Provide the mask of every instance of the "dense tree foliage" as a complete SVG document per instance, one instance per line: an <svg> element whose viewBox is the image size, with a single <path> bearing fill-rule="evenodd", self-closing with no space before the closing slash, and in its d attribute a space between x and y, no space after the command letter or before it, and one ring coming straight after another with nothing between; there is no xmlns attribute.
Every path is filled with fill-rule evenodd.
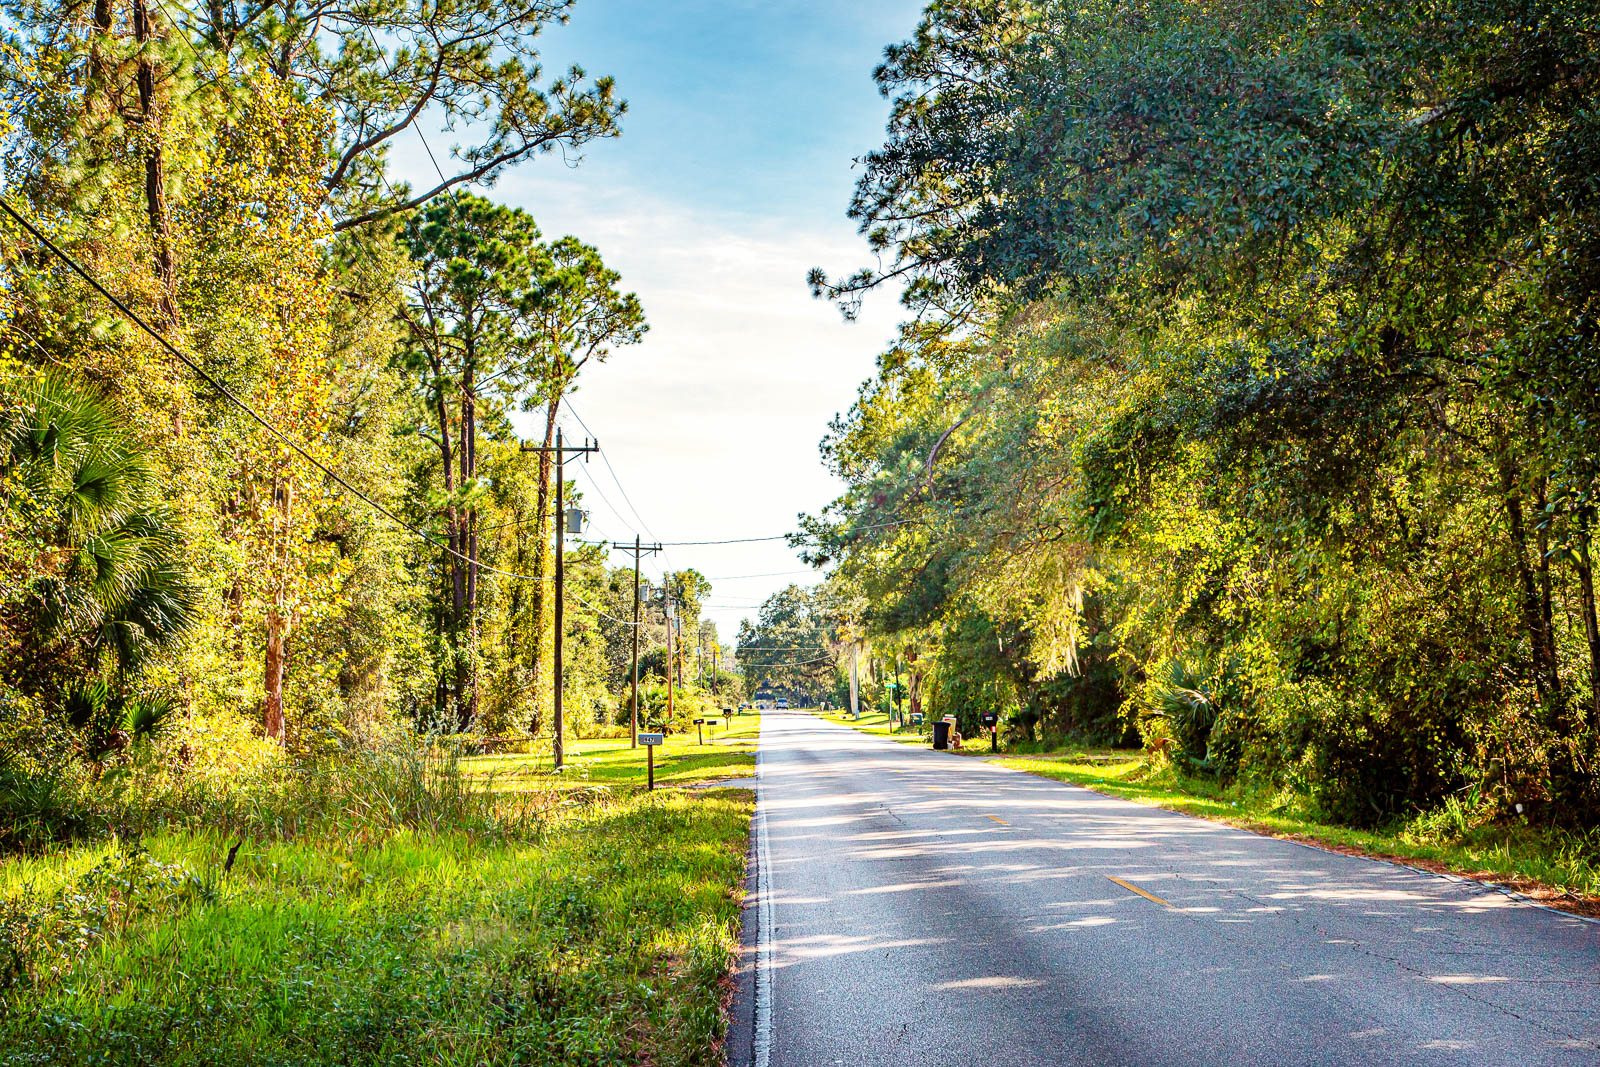
<svg viewBox="0 0 1600 1067"><path fill-rule="evenodd" d="M550 678L553 464L529 447L550 444L563 402L585 370L644 335L644 311L594 248L571 236L546 241L531 216L468 191L536 153L614 135L624 107L607 79L540 74L534 37L569 12L569 2L216 5L193 10L122 0L86 4L18 0L0 31L0 195L18 216L0 219L0 805L31 804L38 794L14 783L92 780L137 748L167 775L236 779L258 763L335 755L414 730L490 734L548 745L552 687L564 685L573 730L613 729L630 680L617 664L631 649L631 573L608 569L603 547L569 542L565 678ZM432 187L415 191L388 179L387 149L425 117L467 135ZM697 643L706 582L692 572L678 577L679 628ZM648 611L643 652L669 644ZM527 443L512 424L519 410L540 416ZM684 713L701 706L691 653ZM45 244L48 240L109 293L109 299Z"/></svg>
<svg viewBox="0 0 1600 1067"><path fill-rule="evenodd" d="M1150 741L1198 771L1301 791L1340 819L1370 823L1476 786L1488 807L1588 823L1600 816L1600 655L1591 554L1600 387L1595 240L1600 231L1600 126L1594 106L1600 37L1592 5L1561 0L1387 4L952 1L932 4L915 38L891 50L877 77L896 103L887 143L869 158L852 210L890 268L812 284L845 304L892 276L919 313L824 447L850 491L811 525L815 552L865 589L875 630L924 642L940 671L999 687L949 698L1004 707L1022 730L1114 738L1136 721Z"/></svg>

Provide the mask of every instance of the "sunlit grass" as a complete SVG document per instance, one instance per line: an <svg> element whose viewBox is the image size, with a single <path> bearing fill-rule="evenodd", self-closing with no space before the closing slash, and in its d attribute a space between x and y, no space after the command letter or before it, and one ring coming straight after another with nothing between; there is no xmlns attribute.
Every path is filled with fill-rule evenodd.
<svg viewBox="0 0 1600 1067"><path fill-rule="evenodd" d="M815 712L819 717L849 726L863 732L884 736L907 743L925 743L929 736L929 728L926 724L920 727L908 726L900 727L884 710L862 711L859 719L852 719L847 710L823 711Z"/></svg>
<svg viewBox="0 0 1600 1067"><path fill-rule="evenodd" d="M628 736L617 739L574 740L567 744L567 766L557 775L549 754L527 755L508 754L472 757L461 761L465 774L503 792L548 791L575 791L600 787L615 793L627 793L647 787L646 748L631 748ZM656 787L679 787L753 776L760 719L759 712L748 711L706 727L703 737L695 732L672 734L654 752Z"/></svg>
<svg viewBox="0 0 1600 1067"><path fill-rule="evenodd" d="M733 957L752 794L741 790L645 793L629 790L544 805L533 819L522 797L503 796L520 813L515 832L484 833L479 823L460 829L397 828L380 839L301 832L285 837L174 830L0 861L0 1063L327 1064L465 1064L718 1063L725 977ZM234 844L240 845L230 871L222 868Z"/></svg>

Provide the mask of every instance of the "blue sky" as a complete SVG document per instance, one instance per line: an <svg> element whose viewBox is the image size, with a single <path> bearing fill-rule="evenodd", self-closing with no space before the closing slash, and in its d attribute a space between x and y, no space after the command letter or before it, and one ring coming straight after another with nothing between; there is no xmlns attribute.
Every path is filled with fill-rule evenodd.
<svg viewBox="0 0 1600 1067"><path fill-rule="evenodd" d="M591 145L576 168L550 154L508 173L490 195L532 211L548 237L571 233L596 246L642 300L652 328L645 342L587 370L572 405L599 438L643 524L616 490L603 465L591 464L576 475L599 536L631 540L635 531L670 542L762 536L792 530L798 512L820 509L839 489L821 466L816 447L832 415L847 409L901 316L893 293L868 302L860 322L844 324L835 308L809 297L803 278L812 265L840 272L866 263L868 251L845 212L856 175L852 160L881 143L888 107L870 78L885 46L911 35L922 6L910 0L793 2L740 0L580 0L568 26L549 29L542 45L548 74L580 62L591 75L611 74L629 106L621 138ZM697 568L715 580L713 614L726 641L765 596L790 581L811 581L782 541L669 550L668 566ZM396 159L402 174L419 182L431 169L419 151L402 148ZM441 157L451 139L430 133L429 142Z"/></svg>
<svg viewBox="0 0 1600 1067"><path fill-rule="evenodd" d="M769 216L777 214L808 227L838 221L849 190L851 157L881 141L885 109L869 80L884 45L908 35L921 5L908 2L851 3L657 2L581 0L569 25L549 33L544 48L551 73L576 59L592 74L612 73L630 107L623 140L591 152L591 177L628 183L681 203Z"/></svg>

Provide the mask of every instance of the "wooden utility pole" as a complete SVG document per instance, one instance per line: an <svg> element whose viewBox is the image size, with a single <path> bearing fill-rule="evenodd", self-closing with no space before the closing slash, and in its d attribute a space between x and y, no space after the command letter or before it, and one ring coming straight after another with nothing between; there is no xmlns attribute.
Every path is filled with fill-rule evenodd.
<svg viewBox="0 0 1600 1067"><path fill-rule="evenodd" d="M668 686L668 707L667 716L670 723L674 715L674 653L675 649L674 634L675 615L671 597L670 585L663 588L666 618L667 646L666 670Z"/></svg>
<svg viewBox="0 0 1600 1067"><path fill-rule="evenodd" d="M636 534L635 544L632 549L634 557L632 660L632 690L630 716L630 748L638 748L639 702L639 654L641 619L641 588L640 563L642 554L646 552L653 554L663 551L659 543L649 547L643 546L640 537ZM627 546L621 546L625 551Z"/></svg>
<svg viewBox="0 0 1600 1067"><path fill-rule="evenodd" d="M557 466L555 519L556 525L553 683L553 763L558 771L564 766L564 672L563 665L564 643L564 538L567 526L564 502L564 459L568 452L584 455L599 451L598 441L591 443L586 439L584 446L565 446L561 431L558 427L553 448ZM530 447L523 445L523 452L546 452L542 446ZM539 641L536 633L533 640Z"/></svg>

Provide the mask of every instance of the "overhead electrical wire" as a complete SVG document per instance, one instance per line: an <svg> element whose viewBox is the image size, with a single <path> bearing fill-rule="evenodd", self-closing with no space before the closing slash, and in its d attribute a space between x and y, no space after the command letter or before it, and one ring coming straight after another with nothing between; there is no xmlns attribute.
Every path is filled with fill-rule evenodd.
<svg viewBox="0 0 1600 1067"><path fill-rule="evenodd" d="M663 545L680 547L693 546L711 546L781 540L786 540L794 535L788 534L760 537L740 538L717 540L662 542ZM851 534L876 529L912 524L914 520L904 519L888 522L854 527L844 533Z"/></svg>
<svg viewBox="0 0 1600 1067"><path fill-rule="evenodd" d="M178 349L159 331L152 327L46 236L4 198L0 198L0 207L42 245L170 354L190 369L218 394L238 408L302 458L353 496L396 525L427 543L463 561L488 571L521 580L538 581L554 580L504 570L472 559L410 523L358 489L338 473L317 459L209 373L196 361Z"/></svg>
<svg viewBox="0 0 1600 1067"><path fill-rule="evenodd" d="M660 540L651 529L631 500L605 453L601 452L600 457L623 499L638 521L645 534L649 535L654 542ZM570 399L564 399L563 404L587 434L598 439L598 435L593 432L572 405Z"/></svg>
<svg viewBox="0 0 1600 1067"><path fill-rule="evenodd" d="M239 409L318 471L393 524L435 548L484 571L519 580L543 582L554 580L552 576L533 576L503 569L470 557L440 541L364 493L331 467L327 466L233 392L138 315L4 199L0 197L0 208L89 286L224 399ZM627 506L647 533L655 536L632 501L605 452L598 453ZM769 537L700 542L656 542L664 546L691 546L787 540L788 534ZM632 527L606 495L587 468L584 472L595 493L626 530ZM625 626L643 625L608 613L570 590L569 595L598 615ZM422 129L414 127L436 171L442 172ZM596 436L568 401L564 405L590 437ZM776 572L770 575L749 575L726 578L779 576L786 572ZM744 605L726 605L722 610L732 610ZM520 524L515 522L489 528L494 529ZM781 664L763 664L759 666L786 666Z"/></svg>
<svg viewBox="0 0 1600 1067"><path fill-rule="evenodd" d="M2 197L0 208L76 275L219 395L244 413L326 477L394 525L447 554L484 571L520 580L544 582L553 580L553 576L534 576L506 570L467 556L409 522L353 485L349 480L319 460L233 392L137 314ZM693 547L786 540L789 534L762 537L696 541L664 542L655 537L656 543L665 547ZM654 534L632 501L605 452L598 453L624 501L646 533ZM628 521L606 495L592 474L585 469L586 477L596 494L625 529L630 527ZM602 616L624 625L636 624L609 614L573 592L572 597ZM804 570L722 577L717 581L808 573ZM568 411L591 438L595 435L569 402L565 402ZM715 605L712 610L734 610L762 605ZM419 128L418 134L436 169L439 165ZM904 524L900 521L856 528L864 530ZM487 529L520 524L512 522ZM663 582L668 571L662 567ZM607 538L614 545L621 543Z"/></svg>

